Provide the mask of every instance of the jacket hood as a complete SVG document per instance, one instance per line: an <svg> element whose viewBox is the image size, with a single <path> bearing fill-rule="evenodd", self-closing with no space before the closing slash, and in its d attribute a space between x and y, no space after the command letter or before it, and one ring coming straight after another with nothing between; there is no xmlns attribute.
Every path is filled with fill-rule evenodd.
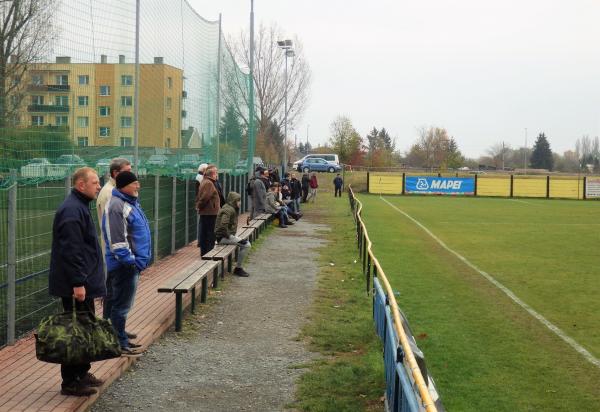
<svg viewBox="0 0 600 412"><path fill-rule="evenodd" d="M230 191L227 197L226 203L235 208L237 208L237 206L236 202L239 200L241 200L241 195L236 192Z"/></svg>

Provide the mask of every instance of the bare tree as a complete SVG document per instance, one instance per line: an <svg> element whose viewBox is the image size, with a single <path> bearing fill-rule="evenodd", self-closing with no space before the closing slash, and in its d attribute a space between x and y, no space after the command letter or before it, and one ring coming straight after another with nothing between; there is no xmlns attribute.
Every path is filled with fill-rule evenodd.
<svg viewBox="0 0 600 412"><path fill-rule="evenodd" d="M254 78L256 102L256 112L258 127L258 135L263 136L268 127L275 121L281 125L285 116L284 109L284 102L286 90L285 77L285 53L277 46L277 41L282 40L286 37L276 25L266 27L261 24L256 34L255 41L255 57ZM308 99L311 74L309 66L303 53L302 42L294 35L293 40L295 56L288 59L288 82L287 86L288 106L287 115L289 130L304 113ZM244 111L249 102L247 88L241 77L233 73L223 73L227 80L232 82L228 90L223 90L223 100L237 108L238 114L247 125L248 113ZM243 30L237 39L230 39L232 53L237 61L242 65L249 66L249 33Z"/></svg>
<svg viewBox="0 0 600 412"><path fill-rule="evenodd" d="M55 33L53 22L53 13L58 7L58 1L48 0L0 0L0 126L6 126L14 116L24 96L24 85L22 80L30 64L41 61L42 57L48 55Z"/></svg>

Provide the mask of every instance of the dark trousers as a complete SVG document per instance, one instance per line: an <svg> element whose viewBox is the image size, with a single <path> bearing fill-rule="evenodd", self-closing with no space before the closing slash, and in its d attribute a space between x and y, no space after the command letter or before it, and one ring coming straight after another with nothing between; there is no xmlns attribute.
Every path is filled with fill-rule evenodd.
<svg viewBox="0 0 600 412"><path fill-rule="evenodd" d="M335 192L334 197L337 197L339 195L340 198L342 195L342 187L335 187Z"/></svg>
<svg viewBox="0 0 600 412"><path fill-rule="evenodd" d="M214 248L216 239L215 231L216 215L201 215L200 218L200 241L201 255L206 254Z"/></svg>
<svg viewBox="0 0 600 412"><path fill-rule="evenodd" d="M84 377L91 368L91 363L84 363L86 364L74 365L61 365L62 386L65 387L71 386ZM95 313L94 298L87 298L82 302L76 301L76 311L87 311ZM69 312L73 310L73 301L72 297L62 297L62 304L65 312Z"/></svg>
<svg viewBox="0 0 600 412"><path fill-rule="evenodd" d="M110 279L111 289L110 297L107 301L107 305L109 309L108 315L114 328L117 333L121 347L129 347L129 340L125 331L127 316L133 304L139 278L139 272L135 266L124 266L108 273L108 278Z"/></svg>
<svg viewBox="0 0 600 412"><path fill-rule="evenodd" d="M201 234L201 220L200 216L198 216L197 233L197 247L201 248L200 232Z"/></svg>
<svg viewBox="0 0 600 412"><path fill-rule="evenodd" d="M309 192L309 188L308 187L304 188L303 186L302 191L302 202L305 203L306 203L307 197Z"/></svg>

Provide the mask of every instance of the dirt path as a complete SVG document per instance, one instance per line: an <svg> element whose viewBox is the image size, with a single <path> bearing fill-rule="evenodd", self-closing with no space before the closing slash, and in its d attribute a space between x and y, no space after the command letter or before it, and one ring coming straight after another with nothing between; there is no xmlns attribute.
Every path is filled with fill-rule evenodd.
<svg viewBox="0 0 600 412"><path fill-rule="evenodd" d="M317 248L324 244L318 232L329 228L303 220L285 229L275 229L264 241L260 248L252 252L244 268L252 275L248 278L229 277L227 286L210 308L203 308L193 317L189 315L182 334L169 333L151 347L136 365L102 395L92 411L145 410L186 411L282 411L294 398L295 380L303 371L293 367L313 358L303 343L296 340L312 300L318 266Z"/></svg>

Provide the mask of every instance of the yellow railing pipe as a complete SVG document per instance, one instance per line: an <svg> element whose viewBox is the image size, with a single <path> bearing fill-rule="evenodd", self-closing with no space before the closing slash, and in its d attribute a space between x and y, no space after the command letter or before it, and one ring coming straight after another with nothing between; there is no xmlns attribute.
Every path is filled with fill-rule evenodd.
<svg viewBox="0 0 600 412"><path fill-rule="evenodd" d="M371 242L365 225L360 215L362 208L362 204L355 196L350 185L349 190L352 197L358 204L358 208L356 212L356 216L362 228L363 233L367 241L367 253L371 256L373 263L377 270L377 276L383 283L388 297L389 303L393 317L395 327L399 341L398 343L403 347L404 354L420 395L423 406L427 412L437 412L437 409L432 399L426 384L411 348L407 337L402 326L402 320L394 294L390 284L378 260L371 250L372 242Z"/></svg>

